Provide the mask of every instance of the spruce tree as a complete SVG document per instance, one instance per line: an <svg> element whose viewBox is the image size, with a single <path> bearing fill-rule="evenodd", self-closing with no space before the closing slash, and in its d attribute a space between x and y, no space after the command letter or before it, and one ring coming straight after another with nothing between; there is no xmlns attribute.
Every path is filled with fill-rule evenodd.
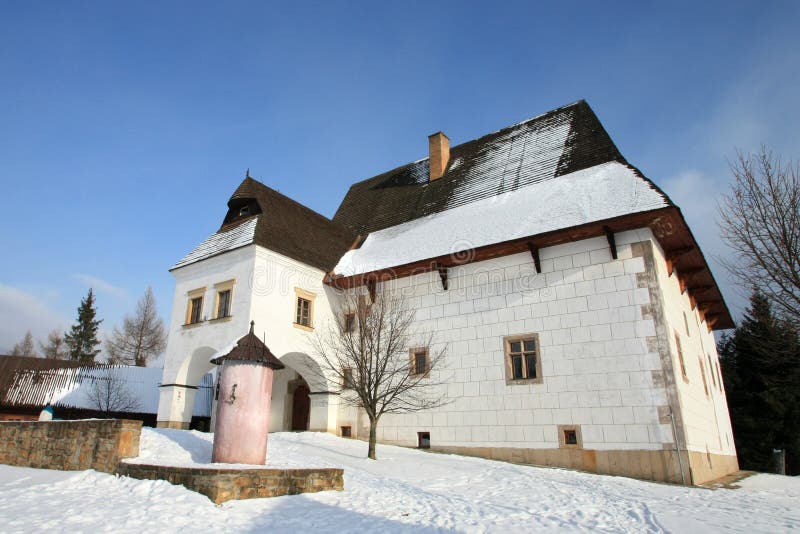
<svg viewBox="0 0 800 534"><path fill-rule="evenodd" d="M773 471L773 449L786 449L788 467L787 473L800 473L800 361L800 346L797 330L789 323L776 317L770 303L764 295L756 291L751 297L749 306L740 325L731 336L723 336L718 346L739 460L742 468L766 471Z"/></svg>
<svg viewBox="0 0 800 534"><path fill-rule="evenodd" d="M69 357L73 360L78 360L85 363L94 363L94 359L100 351L97 347L100 343L97 337L98 328L102 320L96 319L95 301L92 289L90 287L87 297L82 300L78 310L78 320L76 324L72 326L70 332L65 333L64 339L69 351Z"/></svg>

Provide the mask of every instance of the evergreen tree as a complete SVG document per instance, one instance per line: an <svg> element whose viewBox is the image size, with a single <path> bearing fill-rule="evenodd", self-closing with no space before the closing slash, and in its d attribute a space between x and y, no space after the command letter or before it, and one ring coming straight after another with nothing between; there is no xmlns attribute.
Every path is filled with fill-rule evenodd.
<svg viewBox="0 0 800 534"><path fill-rule="evenodd" d="M17 356L34 357L38 357L35 350L34 342L32 334L30 330L26 332L26 333L22 341L18 343L12 348L11 355Z"/></svg>
<svg viewBox="0 0 800 534"><path fill-rule="evenodd" d="M787 473L800 473L800 362L800 342L797 331L787 322L776 317L768 299L756 290L751 297L750 304L740 325L731 336L723 336L718 347L740 464L742 468L766 471L773 471L773 449L785 449L787 456Z"/></svg>
<svg viewBox="0 0 800 534"><path fill-rule="evenodd" d="M95 301L92 289L90 288L87 297L81 300L81 304L78 309L78 322L72 326L70 332L65 333L64 339L69 351L69 357L73 360L78 360L87 363L94 363L94 359L100 351L97 347L100 343L97 337L98 328L102 320L97 320L96 317Z"/></svg>

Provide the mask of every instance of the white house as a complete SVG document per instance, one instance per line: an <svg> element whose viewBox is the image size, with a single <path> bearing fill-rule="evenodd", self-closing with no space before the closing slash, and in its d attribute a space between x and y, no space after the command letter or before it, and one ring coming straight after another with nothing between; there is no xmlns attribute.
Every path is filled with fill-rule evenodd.
<svg viewBox="0 0 800 534"><path fill-rule="evenodd" d="M158 416L160 426L184 428L189 423L199 380L212 366L208 359L247 332L250 321L287 368L275 373L270 430L316 430L364 438L369 423L357 410L339 405L341 385L324 377L310 348L309 335L330 321L342 292L401 292L416 311L417 327L434 333L437 346L447 345L445 367L439 371L449 403L426 412L383 417L379 429L379 441L541 465L552 465L658 480L698 484L739 469L712 330L733 327L732 319L705 260L680 211L658 187L624 159L586 102L580 101L452 148L444 133L429 136L429 157L353 185L331 221L247 176L232 196L221 229L173 266L176 288Z"/></svg>

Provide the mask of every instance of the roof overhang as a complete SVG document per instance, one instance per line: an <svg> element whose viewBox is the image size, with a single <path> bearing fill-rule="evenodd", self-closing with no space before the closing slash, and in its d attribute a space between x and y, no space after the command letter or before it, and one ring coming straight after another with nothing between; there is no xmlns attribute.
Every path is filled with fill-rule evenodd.
<svg viewBox="0 0 800 534"><path fill-rule="evenodd" d="M421 274L442 269L519 253L528 252L561 244L642 228L650 228L666 257L668 274L677 276L682 293L688 293L690 303L711 330L721 330L734 328L735 324L703 254L678 208L672 206L631 214L536 235L488 245L461 252L427 259L389 268L348 276L337 276L331 273L325 277L325 283L340 290L363 286L371 287L377 282Z"/></svg>

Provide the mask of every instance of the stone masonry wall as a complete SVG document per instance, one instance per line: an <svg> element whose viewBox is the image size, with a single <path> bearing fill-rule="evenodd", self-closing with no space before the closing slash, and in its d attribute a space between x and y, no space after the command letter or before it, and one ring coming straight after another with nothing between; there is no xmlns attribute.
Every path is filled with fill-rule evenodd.
<svg viewBox="0 0 800 534"><path fill-rule="evenodd" d="M618 258L613 260L606 238L594 238L541 249L541 273L537 273L530 254L516 254L450 269L447 290L443 289L437 272L397 279L382 285L381 290L405 295L408 306L416 311L415 329L434 333L433 352L446 346L445 366L431 373L431 382L443 384L440 390L449 402L441 408L411 414L388 415L381 419L378 439L383 442L416 446L418 432L429 432L431 447L559 449L558 425L579 425L584 450L675 450L671 424L659 415L659 407L667 405L660 354L647 344L647 338L655 335L654 317L643 314L643 307L651 303L648 289L638 287L638 278L645 269L644 259L634 255L632 245L654 239L648 229L615 234ZM538 335L542 378L539 383L509 384L505 372L504 336ZM357 417L351 410L341 409L338 426L351 425L361 438Z"/></svg>
<svg viewBox="0 0 800 534"><path fill-rule="evenodd" d="M152 480L166 480L174 484L179 484L205 495L217 504L233 499L244 499L270 497L334 490L342 491L344 487L343 470L334 468L304 469L207 469L172 467L138 464L131 464L122 462L118 469L119 474L134 478Z"/></svg>
<svg viewBox="0 0 800 534"><path fill-rule="evenodd" d="M65 470L81 470L92 469L108 473L115 473L120 459L138 456L142 421L107 419L91 419L93 420L9 422L0 422L0 463L15 466Z"/></svg>

